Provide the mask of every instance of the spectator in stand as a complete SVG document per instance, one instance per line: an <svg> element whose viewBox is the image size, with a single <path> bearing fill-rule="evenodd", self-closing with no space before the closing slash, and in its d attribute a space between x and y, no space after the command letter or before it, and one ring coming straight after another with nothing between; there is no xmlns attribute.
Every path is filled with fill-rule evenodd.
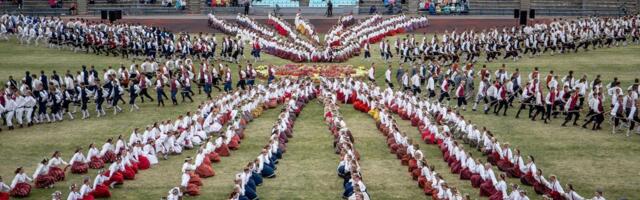
<svg viewBox="0 0 640 200"><path fill-rule="evenodd" d="M249 15L250 7L250 2L252 1L248 0L244 0L244 13L245 15Z"/></svg>
<svg viewBox="0 0 640 200"><path fill-rule="evenodd" d="M70 7L69 10L70 15L77 15L77 6L76 2L73 2Z"/></svg>
<svg viewBox="0 0 640 200"><path fill-rule="evenodd" d="M172 0L162 0L162 5L166 7L172 7L173 5Z"/></svg>
<svg viewBox="0 0 640 200"><path fill-rule="evenodd" d="M370 7L369 14L371 15L375 13L376 13L377 8L375 7L377 6L373 5Z"/></svg>
<svg viewBox="0 0 640 200"><path fill-rule="evenodd" d="M333 4L331 0L329 0L327 4L327 17L332 17Z"/></svg>

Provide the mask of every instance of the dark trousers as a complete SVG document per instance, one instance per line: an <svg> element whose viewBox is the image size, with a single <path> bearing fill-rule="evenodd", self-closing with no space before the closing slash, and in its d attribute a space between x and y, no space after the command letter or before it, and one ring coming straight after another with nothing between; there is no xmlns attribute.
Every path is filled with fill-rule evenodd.
<svg viewBox="0 0 640 200"><path fill-rule="evenodd" d="M143 88L142 90L141 88L141 91L139 95L141 99L141 102L144 103L144 98L145 96L152 101L154 101L154 100L148 93L148 92L147 88Z"/></svg>

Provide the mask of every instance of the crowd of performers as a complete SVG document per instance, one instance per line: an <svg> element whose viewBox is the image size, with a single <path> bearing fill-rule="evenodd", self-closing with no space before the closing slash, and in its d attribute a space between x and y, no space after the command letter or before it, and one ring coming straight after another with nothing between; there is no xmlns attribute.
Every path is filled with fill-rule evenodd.
<svg viewBox="0 0 640 200"><path fill-rule="evenodd" d="M337 173L339 177L343 179L343 185L344 191L342 195L344 199L355 200L369 200L370 198L363 180L359 162L360 156L355 147L354 139L342 116L341 116L333 88L332 88L324 84L321 87L322 94L320 100L324 106L324 116L325 122L334 138L333 145L336 154L340 155L340 161L337 168Z"/></svg>
<svg viewBox="0 0 640 200"><path fill-rule="evenodd" d="M417 152L419 146L411 140L409 136L399 130L392 115L397 115L403 120L411 121L411 125L418 128L422 140L427 144L438 145L443 153L444 159L450 167L452 173L459 174L461 180L469 180L474 188L480 188L480 196L490 197L490 199L528 199L525 191L515 184L512 184L512 191L508 192L506 177L520 178L522 185L533 186L535 192L548 198L556 200L565 199L584 199L574 190L571 184L564 186L560 184L558 177L551 175L545 178L541 169L537 167L533 156L524 156L518 149L512 149L507 142L500 143L486 127L481 128L467 120L458 112L449 106L414 95L412 92L394 91L390 88L383 89L370 83L347 78L342 80L332 80L326 81L329 87L333 87L337 94L335 98L346 104L352 104L356 110L368 113L380 124L379 128L387 134L389 145L393 153L397 154L402 164L408 165L412 173L426 193L432 195L434 199L450 199L456 193L433 174L433 167L422 161L425 156ZM481 155L487 155L487 161L483 163L481 159L473 157L472 152L475 148ZM604 199L602 190L597 190L593 199L600 200ZM494 165L502 172L497 175ZM465 143L472 148L465 150ZM526 157L528 162L522 162Z"/></svg>
<svg viewBox="0 0 640 200"><path fill-rule="evenodd" d="M359 23L354 23L350 20L342 21L328 34L325 37L324 44L313 36L304 31L300 35L295 27L291 27L286 21L274 16L269 16L268 23L272 28L259 25L253 20L245 16L237 16L237 23L232 23L216 18L216 16L209 14L209 25L214 28L228 35L233 35L244 40L252 41L252 55L255 57L260 57L260 52L264 51L265 53L296 62L342 62L360 54L361 49L365 44L380 41L385 37L411 31L418 28L427 26L427 17L409 17L402 15L392 17L384 19L380 15L375 15Z"/></svg>
<svg viewBox="0 0 640 200"><path fill-rule="evenodd" d="M584 111L588 110L581 127L599 131L603 122L607 119L613 120L613 133L626 129L626 136L633 132L640 133L640 129L637 125L640 121L637 109L640 105L638 98L640 91L640 82L638 78L625 88L617 77L607 82L601 79L599 75L579 75L572 70L563 75L557 74L552 70L545 75L536 67L526 75L517 68L509 69L504 65L493 72L484 66L477 70L472 63L461 67L456 63L449 66L440 65L437 61L425 63L418 61L417 65L407 70L400 66L395 73L396 82L393 81L393 74L391 65L385 70L385 81L388 87L394 88L394 82L399 85L401 90L408 91L448 105L450 100L454 99L456 109L466 110L468 104L472 103L472 110L476 111L478 105L482 105L485 114L491 113L506 116L507 110L515 105L518 110L515 117L519 118L522 111L528 111L528 118L534 121L538 119L547 123L552 120L565 115L562 125L565 126L571 122L575 126L579 126L578 121ZM372 65L368 72L369 79L374 81L376 68ZM607 104L605 99L610 99ZM477 79L478 85L474 85Z"/></svg>
<svg viewBox="0 0 640 200"><path fill-rule="evenodd" d="M224 36L219 46L215 35L200 33L196 35L192 35L185 33L175 33L155 27L132 24L106 24L102 22L82 19L71 19L65 20L55 17L41 17L18 15L5 15L0 16L0 39L8 40L10 36L15 36L21 44L37 44L44 43L50 48L67 49L77 52L93 53L99 55L107 55L119 56L123 58L142 59L153 58L157 60L164 59L168 60L177 58L184 59L188 58L199 59L218 59L231 62L237 62L244 57L243 52L245 43L235 38ZM216 55L216 48L220 48L219 55Z"/></svg>
<svg viewBox="0 0 640 200"><path fill-rule="evenodd" d="M387 40L380 43L379 48L381 56L384 60L389 60L396 54L402 62L421 60L437 60L447 64L459 62L475 62L479 60L481 55L485 55L485 61L490 62L495 60L511 58L515 60L524 56L537 56L547 52L551 54L577 52L581 49L587 51L592 49L624 45L632 43L640 44L639 15L612 18L596 17L580 18L572 20L555 20L549 23L543 23L526 26L518 26L499 28L494 28L480 31L470 30L459 32L455 30L450 32L446 31L440 36L434 35L429 42L426 36L419 42L414 35L403 38L398 38L392 43ZM370 57L371 47L365 47L365 59Z"/></svg>
<svg viewBox="0 0 640 200"><path fill-rule="evenodd" d="M428 23L426 17L407 17L403 15L393 16L385 19L377 14L355 23L353 17L344 16L324 37L324 41L320 41L312 26L298 15L294 27L278 17L270 16L268 22L271 27L262 26L246 16L238 15L236 24L217 19L214 15L209 15L209 25L233 37L226 36L221 43L219 55L221 59L236 63L243 57L245 43L250 43L252 47L251 53L257 61L260 55L261 50L278 57L297 62L341 62L358 55L363 51L366 59L371 56L371 44L380 42L379 47L381 57L387 61L397 55L403 61L422 59L436 59L446 63L454 63L459 61L476 62L484 53L486 61L511 58L517 59L525 55L535 56L546 52L557 53L564 53L636 43L640 42L639 15L610 18L600 17L591 17L568 20L556 20L549 23L489 29L480 31L470 30L445 32L441 36L435 35L429 42L425 36L420 42L413 35L407 38L399 38L393 43L383 38L425 27ZM169 59L179 57L183 59L189 56L201 58L214 58L218 45L215 36L207 34L190 35L185 33L174 33L154 27L126 24L116 24L112 25L80 19L63 20L55 17L48 18L5 14L0 17L0 39L7 39L10 34L16 35L21 43L29 44L43 42L54 48L67 47L71 50L126 57L133 56L140 58L148 57Z"/></svg>
<svg viewBox="0 0 640 200"><path fill-rule="evenodd" d="M283 155L286 151L287 144L293 136L293 127L296 119L304 107L308 102L316 97L317 90L310 80L306 79L300 79L294 84L300 89L287 94L285 101L285 107L279 115L271 130L271 135L267 144L262 148L260 153L254 160L250 162L236 175L234 180L235 186L233 190L229 195L228 200L250 200L259 199L256 190L263 182L263 178L275 178L278 161L283 158Z"/></svg>
<svg viewBox="0 0 640 200"><path fill-rule="evenodd" d="M230 150L235 150L239 148L240 140L244 135L243 130L247 123L261 114L263 109L275 108L279 103L284 103L294 95L301 96L289 104L297 107L304 97L314 96L307 82L285 79L280 82L275 82L266 86L257 85L246 90L237 90L231 93L226 93L202 103L195 112L188 112L174 120L156 122L148 126L143 130L135 128L128 140L121 135L116 140L108 139L100 148L93 143L88 145L88 150L85 155L82 148L78 148L74 153L72 158L66 162L59 151L54 152L52 156L41 161L32 176L27 175L23 167L16 168L15 177L9 186L0 183L1 188L0 196L26 197L30 194L32 187L41 188L52 188L56 182L64 181L67 171L76 174L88 174L90 169L99 169L93 183L85 177L82 187L74 187L69 194L73 200L109 197L111 189L127 180L133 180L138 171L147 169L158 163L159 159L168 159L170 155L177 155L188 149L198 148L195 161L187 160L183 170L194 183L201 177L209 177L215 175L210 163L220 161L220 157L230 156ZM188 184L180 187L179 194L197 195L197 191Z"/></svg>
<svg viewBox="0 0 640 200"><path fill-rule="evenodd" d="M16 127L30 126L34 124L61 121L68 116L70 120L75 118L75 114L78 109L82 112L82 120L91 117L90 110L95 110L96 117L106 116L106 109L113 109L114 115L123 111L122 105L128 105L130 112L139 110L138 99L143 103L157 101L157 106L165 106L165 101L171 99L172 105L178 105L179 98L193 102L196 88L198 94L204 93L208 99L212 98L213 89L222 90L219 85L224 83L224 91L229 92L233 90L232 73L228 65L211 66L203 58L199 67L195 66L191 59L169 59L164 63L158 63L153 59L147 59L139 64L134 63L127 67L123 65L117 68L109 66L100 72L93 65L89 67L82 66L80 70L74 72L67 70L64 74L53 71L50 75L42 71L38 75L27 71L22 79L15 79L10 75L0 96L0 111L3 121L10 130ZM255 84L257 73L251 63L237 71L239 79L234 87L245 89ZM151 95L154 90L156 95Z"/></svg>

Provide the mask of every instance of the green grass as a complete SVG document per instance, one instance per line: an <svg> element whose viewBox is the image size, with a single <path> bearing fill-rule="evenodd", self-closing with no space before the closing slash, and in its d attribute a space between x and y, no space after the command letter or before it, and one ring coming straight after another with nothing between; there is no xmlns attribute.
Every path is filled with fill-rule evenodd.
<svg viewBox="0 0 640 200"><path fill-rule="evenodd" d="M634 135L629 138L610 134L610 125L605 123L602 131L594 132L576 127L560 127L561 120L557 119L548 124L513 118L516 110L510 109L507 117L487 116L469 111L462 113L476 125L489 127L499 140L509 142L514 147L520 148L524 154L536 156L539 168L544 169L547 175L555 174L563 184L572 183L582 196L591 197L596 188L604 188L606 199L617 199L624 196L630 199L640 199L640 195L637 191L640 184L640 175L637 170L640 136ZM0 173L8 183L13 177L12 171L18 166L24 166L30 175L39 160L50 155L55 150L62 150L64 159L69 159L74 149L79 146L86 147L91 141L101 145L107 137L116 137L121 134L127 137L135 127L143 127L156 121L170 119L196 108L197 103L187 103L159 108L150 103L140 104L142 111L133 113L125 112L117 116L109 115L105 118L95 118L95 112L91 110L93 117L88 120L67 120L58 123L37 125L33 127L0 132ZM334 154L331 143L332 138L322 122L322 107L315 102L311 102L298 119L285 157L278 166L278 178L266 180L257 193L264 199L338 199L342 191L341 180L335 175L339 157ZM348 107L344 107L341 111L356 140L356 147L362 156L361 162L365 183L373 199L421 199L425 197L395 155L390 154L383 137L375 127L373 119ZM542 77L552 69L562 78L569 70L575 70L578 77L586 72L591 80L598 73L606 85L615 75L626 87L634 78L639 77L640 46L629 46L563 55L524 58L516 62L511 61L487 63L489 69L496 69L504 62L512 73L514 67L521 69L523 80L534 67L540 67ZM0 42L0 79L5 80L11 74L17 79L22 79L25 69L33 72L57 70L60 75L67 70L76 71L83 65L94 65L100 70L108 66L130 65L131 61L121 59L40 47L27 47L11 42ZM267 111L248 126L240 149L214 166L217 176L204 180L201 196L188 199L225 199L233 186L233 177L245 164L253 159L267 141L270 128L279 112L276 108ZM158 199L179 182L179 171L184 157L194 155L193 150L178 156L174 156L151 169L138 174L135 181L129 181L121 188L111 190L115 199ZM434 146L420 145L430 162L449 184L477 199L478 190L471 188L469 181L459 181L456 175L451 174L438 149ZM67 194L70 183L80 183L82 176L68 174L68 180L56 184L54 189L35 189L29 199L46 199L55 189ZM347 64L368 66L374 61L378 67L385 67L384 62L377 58L379 54L374 47L372 54L376 59L366 62L358 58L351 59ZM419 137L417 130L407 122L399 121L400 129L415 139ZM284 60L265 55L262 64L283 64L288 62ZM377 70L378 83L382 86L384 69ZM541 199L528 187L531 199ZM204 100L202 95L196 95L196 102ZM96 171L92 170L88 175L94 176ZM511 178L508 183L518 183Z"/></svg>

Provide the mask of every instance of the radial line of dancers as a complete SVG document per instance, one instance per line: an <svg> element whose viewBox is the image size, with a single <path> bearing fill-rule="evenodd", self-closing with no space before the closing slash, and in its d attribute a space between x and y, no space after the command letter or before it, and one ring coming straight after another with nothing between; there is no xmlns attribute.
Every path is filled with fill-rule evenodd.
<svg viewBox="0 0 640 200"><path fill-rule="evenodd" d="M175 187L170 190L167 197L168 200L177 200L181 198L185 195L194 196L200 195L200 187L203 186L202 178L207 178L215 176L215 172L210 164L213 162L220 162L220 157L227 157L231 155L229 150L237 150L242 140L245 136L245 127L256 118L262 115L263 109L271 109L276 107L279 103L283 102L283 96L272 96L266 99L266 96L261 95L252 97L247 104L242 105L242 113L231 113L230 118L234 119L232 123L228 125L225 132L221 133L222 137L218 137L214 142L210 141L211 135L207 140L206 144L200 146L196 154L195 159L187 157L184 162L181 169L181 183L179 187ZM222 130L221 126L216 129ZM225 138L231 138L229 141Z"/></svg>
<svg viewBox="0 0 640 200"><path fill-rule="evenodd" d="M344 61L360 53L360 49L363 44L364 39L353 37L349 40L342 40L342 45L328 45L322 48L317 48L304 40L304 38L298 37L282 37L275 39L269 36L263 35L263 33L271 33L271 31L265 32L264 27L254 26L255 22L246 24L246 20L241 20L239 24L233 24L217 18L213 15L209 15L209 24L210 26L223 32L228 35L233 35L253 41L254 48L251 52L259 52L263 50L269 54L296 62L320 61L333 62L339 62ZM426 26L426 18L422 17L418 18L408 18L403 15L389 18L383 20L381 17L375 18L380 22L373 27L369 27L361 30L361 34L377 38L376 40L399 33L406 32L422 27ZM273 22L272 23L277 24L276 29L285 35L289 36L289 30L294 30L286 24Z"/></svg>
<svg viewBox="0 0 640 200"><path fill-rule="evenodd" d="M568 191L563 190L557 178L553 176L548 182L542 175L542 170L536 168L533 157L526 163L523 163L518 150L514 157L508 145L500 145L490 132L485 129L482 133L476 127L454 111L446 106L439 103L432 103L413 95L409 92L405 93L400 91L396 92L388 88L383 91L381 88L372 86L366 88L367 83L353 80L344 80L343 84L335 83L340 85L345 102L358 100L363 102L360 109L375 109L371 106L379 103L400 116L405 120L411 120L413 126L419 127L424 141L429 144L439 144L446 158L447 162L451 162L452 170L461 174L462 179L472 179L473 187L481 187L481 196L493 196L498 199L506 194L506 185L501 185L499 189L495 187L499 180L493 181L487 172L495 165L509 176L521 178L521 182L525 185L533 185L536 193L543 194L547 197L555 199L568 199L581 197L573 189L573 185L567 184ZM454 136L461 137L467 137L464 133L467 129L471 129L467 141L488 156L488 163L482 164L481 160L476 161L474 170L468 165L466 169L473 173L465 172L462 163L470 163L474 160L468 155L464 161L460 160L464 151L452 150L463 144L454 143ZM507 196L522 196L522 191L515 189ZM593 199L603 199L601 190L597 190ZM450 130L449 124L455 130L462 130L455 132ZM360 96L357 94L365 94Z"/></svg>
<svg viewBox="0 0 640 200"><path fill-rule="evenodd" d="M10 186L4 185L8 191L3 190L2 195L8 194L15 197L28 197L32 188L30 182L34 181L36 188L51 188L55 182L62 181L68 168L75 174L85 174L90 169L102 169L107 162L112 164L105 170L100 170L92 186L88 178L83 179L86 187L77 187L69 193L78 199L94 197L95 198L104 198L110 196L109 188L122 184L124 180L134 180L138 169L147 169L158 161L158 155L167 160L169 155L181 154L184 149L191 149L195 146L205 144L209 147L213 147L215 153L221 156L228 156L228 149L238 148L238 141L233 141L237 134L236 130L230 127L237 127L240 123L240 117L233 116L260 111L258 102L264 99L281 99L273 94L290 94L299 87L287 79L281 82L271 84L268 89L260 85L248 91L238 91L220 96L216 99L203 102L196 113L187 112L186 116L179 116L175 122L168 120L148 126L142 135L137 128L133 132L127 143L123 137L119 136L114 146L111 138L99 149L93 144L89 144L89 151L86 157L81 153L82 148L78 148L69 163L63 160L59 151L55 152L51 159L43 159L32 178L26 174L24 168L20 167L16 169L16 175ZM225 134L220 135L213 144L206 135L219 132L227 122L232 123ZM267 108L272 108L276 106L268 103ZM257 99L252 103L248 102L252 99Z"/></svg>
<svg viewBox="0 0 640 200"><path fill-rule="evenodd" d="M354 145L355 140L341 114L337 105L337 100L332 88L326 84L321 85L322 91L320 100L324 107L324 120L334 138L333 143L334 150L336 154L340 155L340 161L337 168L337 175L344 180L342 183L344 190L342 194L343 199L356 200L369 200L370 198L363 179L359 162L360 156Z"/></svg>
<svg viewBox="0 0 640 200"><path fill-rule="evenodd" d="M259 199L256 188L263 183L263 178L275 178L278 161L283 158L283 154L286 153L287 144L293 136L293 127L297 118L302 110L308 102L316 97L316 92L312 83L308 80L301 80L300 85L302 89L291 94L287 98L285 107L279 115L277 120L272 128L268 143L262 148L260 153L254 161L249 162L243 169L243 171L236 174L234 181L235 186L233 190L229 195L228 200L250 200Z"/></svg>

